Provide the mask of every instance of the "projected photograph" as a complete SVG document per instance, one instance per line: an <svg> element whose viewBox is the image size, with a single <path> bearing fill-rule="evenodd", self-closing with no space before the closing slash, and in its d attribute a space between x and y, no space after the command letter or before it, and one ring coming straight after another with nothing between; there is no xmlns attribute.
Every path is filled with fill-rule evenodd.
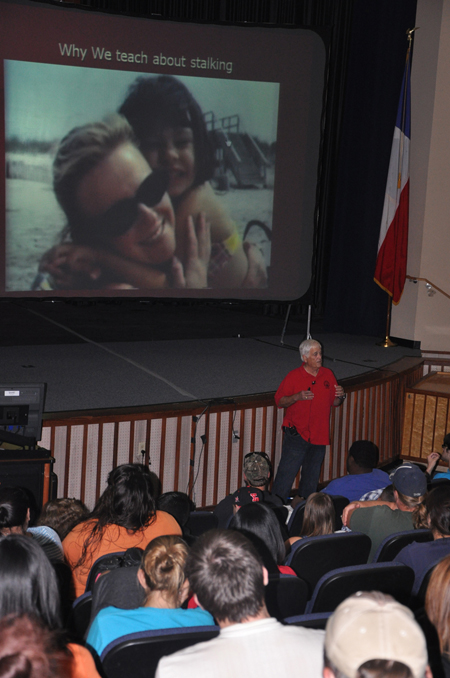
<svg viewBox="0 0 450 678"><path fill-rule="evenodd" d="M101 290L150 290L149 294L163 296L170 289L269 288L279 93L279 83L110 70L5 59L5 157L6 163L5 292Z"/></svg>

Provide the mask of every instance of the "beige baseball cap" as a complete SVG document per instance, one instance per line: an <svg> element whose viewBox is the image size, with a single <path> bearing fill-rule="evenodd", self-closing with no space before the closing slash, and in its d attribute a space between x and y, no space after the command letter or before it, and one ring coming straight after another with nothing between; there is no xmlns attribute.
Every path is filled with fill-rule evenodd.
<svg viewBox="0 0 450 678"><path fill-rule="evenodd" d="M415 678L423 678L428 661L425 637L410 610L396 601L390 596L376 592L360 592L350 597L340 604L328 621L326 627L325 650L328 659L349 678L353 678L361 665L370 660L383 659L400 662L408 666Z"/></svg>

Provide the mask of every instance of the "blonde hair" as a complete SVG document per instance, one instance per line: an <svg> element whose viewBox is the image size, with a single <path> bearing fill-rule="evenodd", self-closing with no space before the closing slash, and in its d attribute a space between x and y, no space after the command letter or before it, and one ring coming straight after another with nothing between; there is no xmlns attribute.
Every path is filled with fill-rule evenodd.
<svg viewBox="0 0 450 678"><path fill-rule="evenodd" d="M80 183L86 174L94 168L119 146L126 143L136 144L132 128L123 116L116 114L106 117L102 122L89 123L71 130L61 141L53 164L53 185L56 197L68 219L70 232L74 240L81 243L82 235L78 232L77 223L82 216L79 211L77 194Z"/></svg>
<svg viewBox="0 0 450 678"><path fill-rule="evenodd" d="M428 528L427 515L427 511L424 502L426 494L418 497L411 497L403 494L396 489L394 484L394 489L398 495L398 500L406 507L412 510L413 514L414 527L417 529L424 528Z"/></svg>
<svg viewBox="0 0 450 678"><path fill-rule="evenodd" d="M436 629L439 639L441 654L450 655L450 555L440 561L435 567L431 575L429 583L427 588L425 602L425 609L428 617Z"/></svg>
<svg viewBox="0 0 450 678"><path fill-rule="evenodd" d="M173 603L177 604L180 590L185 581L185 565L188 552L188 546L180 537L173 535L168 535L155 538L148 544L143 554L140 568L143 572L149 595L154 591L164 591L165 597Z"/></svg>
<svg viewBox="0 0 450 678"><path fill-rule="evenodd" d="M306 502L303 523L300 536L304 537L317 536L332 534L335 529L335 511L333 502L330 496L321 492L311 493Z"/></svg>

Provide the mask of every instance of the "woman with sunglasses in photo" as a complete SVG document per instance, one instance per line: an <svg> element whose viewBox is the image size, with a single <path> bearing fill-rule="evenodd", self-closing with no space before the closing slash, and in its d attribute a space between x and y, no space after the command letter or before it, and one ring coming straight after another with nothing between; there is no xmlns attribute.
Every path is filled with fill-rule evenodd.
<svg viewBox="0 0 450 678"><path fill-rule="evenodd" d="M171 201L167 193L170 178L164 169L153 172L136 145L131 127L122 116L114 115L102 122L89 124L73 129L60 143L53 166L53 183L56 196L69 222L63 233L63 242L44 255L39 269L52 275L56 287L61 289L142 288L188 287L193 288L206 288L211 247L209 227L203 214L199 214L195 226L192 218L188 217L185 224L187 244L186 255L183 263L176 257L175 218Z"/></svg>

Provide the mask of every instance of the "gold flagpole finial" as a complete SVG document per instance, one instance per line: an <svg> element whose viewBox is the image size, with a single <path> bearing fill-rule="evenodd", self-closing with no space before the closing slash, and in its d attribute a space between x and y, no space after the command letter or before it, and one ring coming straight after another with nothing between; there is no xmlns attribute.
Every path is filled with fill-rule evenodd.
<svg viewBox="0 0 450 678"><path fill-rule="evenodd" d="M414 28L406 30L406 33L408 41L411 43L413 36L414 32L420 28L421 27L414 27Z"/></svg>

